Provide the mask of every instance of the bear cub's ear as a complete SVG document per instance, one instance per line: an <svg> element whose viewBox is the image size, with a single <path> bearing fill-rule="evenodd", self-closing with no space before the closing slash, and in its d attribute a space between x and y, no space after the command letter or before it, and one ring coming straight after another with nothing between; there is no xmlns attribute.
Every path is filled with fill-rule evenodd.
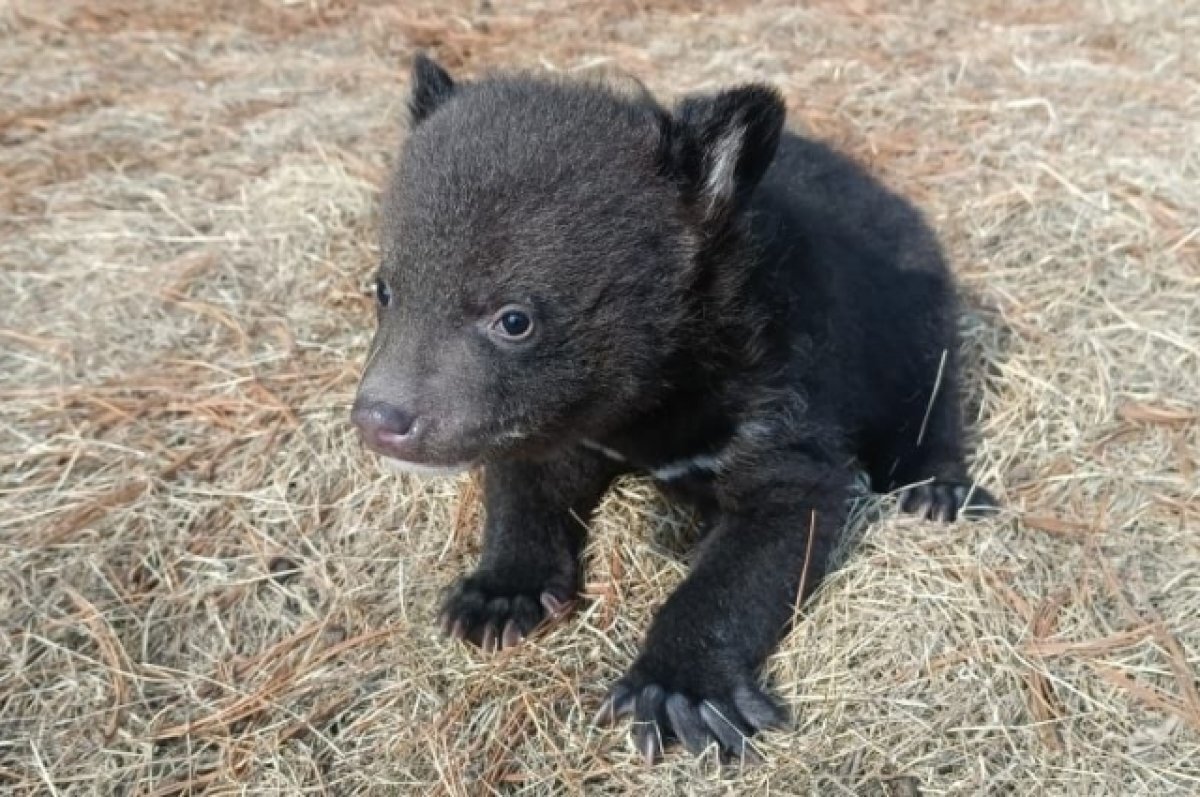
<svg viewBox="0 0 1200 797"><path fill-rule="evenodd" d="M761 84L751 84L711 94L685 97L663 127L663 146L661 150L666 170L682 180L687 198L699 206L707 220L720 221L742 209L775 156L786 115L783 99L774 88Z"/></svg>
<svg viewBox="0 0 1200 797"><path fill-rule="evenodd" d="M414 59L411 72L411 92L408 104L413 125L419 124L435 111L440 105L454 93L457 87L449 73L435 61L423 53L418 53Z"/></svg>

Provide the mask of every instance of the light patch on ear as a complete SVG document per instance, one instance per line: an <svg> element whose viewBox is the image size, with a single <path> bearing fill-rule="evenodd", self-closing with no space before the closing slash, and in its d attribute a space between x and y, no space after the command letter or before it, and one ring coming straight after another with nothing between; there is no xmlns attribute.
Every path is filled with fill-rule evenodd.
<svg viewBox="0 0 1200 797"><path fill-rule="evenodd" d="M713 147L709 156L708 172L704 184L705 193L708 198L708 210L710 215L719 204L731 202L736 188L736 174L738 162L743 147L746 130L745 125L734 125L722 135Z"/></svg>

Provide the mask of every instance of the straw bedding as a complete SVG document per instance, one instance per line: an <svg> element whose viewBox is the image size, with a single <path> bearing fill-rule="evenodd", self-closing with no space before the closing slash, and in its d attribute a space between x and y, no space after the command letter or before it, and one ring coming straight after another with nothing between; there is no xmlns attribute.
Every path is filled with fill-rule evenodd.
<svg viewBox="0 0 1200 797"><path fill-rule="evenodd" d="M856 794L1193 794L1200 791L1200 476L1200 6L1190 2L739 2L408 2L0 2L0 791L13 794ZM692 523L637 479L620 483L595 521L585 593L572 620L495 659L436 638L437 595L478 553L476 483L397 479L362 452L345 420L372 323L369 295L378 187L401 135L407 58L427 47L461 75L513 65L570 73L622 68L665 95L758 78L781 85L796 124L849 150L926 208L961 276L977 471L1009 507L996 521L945 526L900 518L886 498L859 506L842 561L771 661L767 677L795 713L794 728L759 740L767 763L744 770L674 753L658 768L641 767L625 729L595 730L588 721L606 687L630 661L653 610L684 573Z"/></svg>

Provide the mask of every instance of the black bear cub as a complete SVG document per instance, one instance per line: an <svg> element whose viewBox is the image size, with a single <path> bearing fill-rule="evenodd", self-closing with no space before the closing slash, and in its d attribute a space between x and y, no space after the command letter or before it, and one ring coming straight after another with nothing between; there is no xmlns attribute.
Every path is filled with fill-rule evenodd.
<svg viewBox="0 0 1200 797"><path fill-rule="evenodd" d="M944 521L994 502L967 474L961 437L954 286L935 237L914 208L827 146L784 130L785 106L773 88L753 84L685 98L668 110L647 93L526 75L501 75L462 83L421 55L412 69L411 128L383 202L382 260L377 278L378 326L352 413L366 445L402 469L437 472L482 467L486 518L481 562L452 590L441 615L445 632L490 650L516 645L545 618L563 613L577 594L588 517L618 474L649 473L672 496L694 505L705 529L690 574L655 616L640 655L602 703L600 721L633 715L637 748L652 762L673 739L695 752L715 742L725 755L744 755L750 734L784 722L785 712L758 684L758 670L785 630L795 604L819 582L847 515L847 503L863 470L877 492L899 491L901 509Z"/></svg>

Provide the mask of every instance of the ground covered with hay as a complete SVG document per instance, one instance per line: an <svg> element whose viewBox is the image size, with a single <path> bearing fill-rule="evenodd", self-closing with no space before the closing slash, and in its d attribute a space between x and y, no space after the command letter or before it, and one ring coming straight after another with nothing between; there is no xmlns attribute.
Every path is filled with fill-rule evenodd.
<svg viewBox="0 0 1200 797"><path fill-rule="evenodd" d="M30 2L0 2L0 792L11 794L327 793L332 794L1194 794L1200 791L1200 73L1200 6L1144 0L1077 3L714 2L703 6L672 0L351 3L337 0ZM377 190L401 135L406 63L415 48L429 48L462 75L505 64L566 72L624 67L664 94L759 78L782 86L796 124L853 152L928 210L962 278L979 475L1009 506L995 522L942 526L898 517L886 499L861 505L843 559L770 663L768 678L795 713L794 728L759 741L767 763L745 770L673 753L656 769L642 767L623 728L597 731L588 722L607 686L631 660L652 612L685 571L690 524L637 479L623 482L601 509L588 555L587 589L572 620L495 659L436 638L437 594L476 557L479 508L472 480L415 482L385 474L354 440L346 414L373 320L369 296Z"/></svg>

